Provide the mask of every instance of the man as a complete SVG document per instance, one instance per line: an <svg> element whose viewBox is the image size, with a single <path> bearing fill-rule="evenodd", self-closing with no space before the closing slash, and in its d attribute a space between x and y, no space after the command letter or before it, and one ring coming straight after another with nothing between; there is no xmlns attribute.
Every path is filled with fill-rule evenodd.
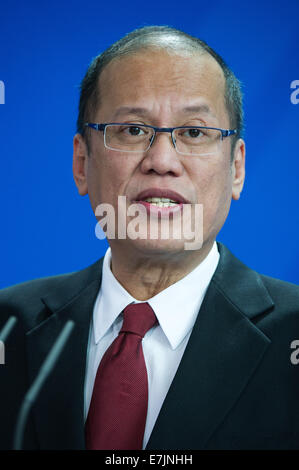
<svg viewBox="0 0 299 470"><path fill-rule="evenodd" d="M6 365L2 366L1 447L10 448L17 412L25 393L66 321L72 319L76 325L62 355L35 402L24 433L24 448L49 449L252 449L299 448L298 419L299 370L291 359L291 344L299 334L299 290L297 286L260 275L237 260L227 248L215 240L228 215L231 199L239 200L245 178L245 144L242 138L242 108L239 82L220 57L202 41L168 27L146 27L128 34L92 62L82 83L77 132L74 138L73 174L79 193L88 196L95 214L101 221L99 207L113 207L117 231L129 228L134 214L129 207L140 208L139 230L145 236L135 237L128 229L125 236L116 236L106 227L110 248L103 259L79 272L29 282L3 290L0 295L2 323L11 315L17 316L18 324L6 349ZM166 220L172 229L178 219L196 228L199 215L195 207L202 207L202 244L186 250L187 235L162 237L162 220ZM187 206L192 208L187 219L179 219ZM106 219L107 226L114 221Z"/></svg>

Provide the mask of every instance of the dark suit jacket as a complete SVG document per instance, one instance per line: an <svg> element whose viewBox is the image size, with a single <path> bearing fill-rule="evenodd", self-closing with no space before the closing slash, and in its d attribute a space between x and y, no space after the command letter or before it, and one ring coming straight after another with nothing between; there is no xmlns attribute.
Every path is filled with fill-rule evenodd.
<svg viewBox="0 0 299 470"><path fill-rule="evenodd" d="M205 297L183 357L160 412L146 449L299 449L299 365L292 364L290 343L299 337L299 287L294 285L261 275L245 266L224 246L218 243L220 260ZM88 336L93 307L101 282L102 259L85 269L74 273L36 280L7 288L0 292L0 328L11 314L18 316L18 324L6 344L6 365L0 365L1 382L0 419L0 448L5 449L11 448L13 430L22 398L38 371L41 364L66 321L71 318L77 323L68 343L52 374L47 380L33 409L26 430L25 447L33 449L84 449L84 385Z"/></svg>

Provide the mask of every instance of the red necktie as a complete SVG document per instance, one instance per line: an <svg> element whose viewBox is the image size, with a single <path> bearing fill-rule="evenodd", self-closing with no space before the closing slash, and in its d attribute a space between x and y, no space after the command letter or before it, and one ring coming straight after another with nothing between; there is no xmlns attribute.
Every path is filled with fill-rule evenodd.
<svg viewBox="0 0 299 470"><path fill-rule="evenodd" d="M97 371L91 402L85 427L86 449L119 450L131 450L142 449L148 403L148 385L147 372L142 347L142 339L147 331L158 321L154 313L148 303L129 304L123 311L124 319L123 324L118 336L104 354Z"/></svg>

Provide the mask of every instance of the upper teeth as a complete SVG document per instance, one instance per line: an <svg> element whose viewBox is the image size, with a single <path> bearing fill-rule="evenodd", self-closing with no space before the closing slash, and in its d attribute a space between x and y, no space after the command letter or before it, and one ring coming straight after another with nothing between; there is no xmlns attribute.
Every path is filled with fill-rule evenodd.
<svg viewBox="0 0 299 470"><path fill-rule="evenodd" d="M150 198L146 198L145 201L150 202L160 202L169 203L167 202L177 203L177 201L172 200L168 198L158 197L148 197Z"/></svg>
<svg viewBox="0 0 299 470"><path fill-rule="evenodd" d="M173 206L178 204L179 203L175 201L168 198L158 197L150 197L143 200L154 205L156 205L160 207L166 207Z"/></svg>

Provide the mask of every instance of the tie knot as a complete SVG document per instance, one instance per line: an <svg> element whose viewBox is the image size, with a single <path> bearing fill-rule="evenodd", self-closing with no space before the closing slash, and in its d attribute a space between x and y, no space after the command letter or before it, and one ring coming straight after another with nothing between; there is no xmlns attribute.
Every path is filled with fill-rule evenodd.
<svg viewBox="0 0 299 470"><path fill-rule="evenodd" d="M123 312L124 318L122 328L120 332L126 332L135 333L143 338L147 331L151 328L157 323L157 319L153 310L147 302L141 303L131 304L126 307Z"/></svg>

